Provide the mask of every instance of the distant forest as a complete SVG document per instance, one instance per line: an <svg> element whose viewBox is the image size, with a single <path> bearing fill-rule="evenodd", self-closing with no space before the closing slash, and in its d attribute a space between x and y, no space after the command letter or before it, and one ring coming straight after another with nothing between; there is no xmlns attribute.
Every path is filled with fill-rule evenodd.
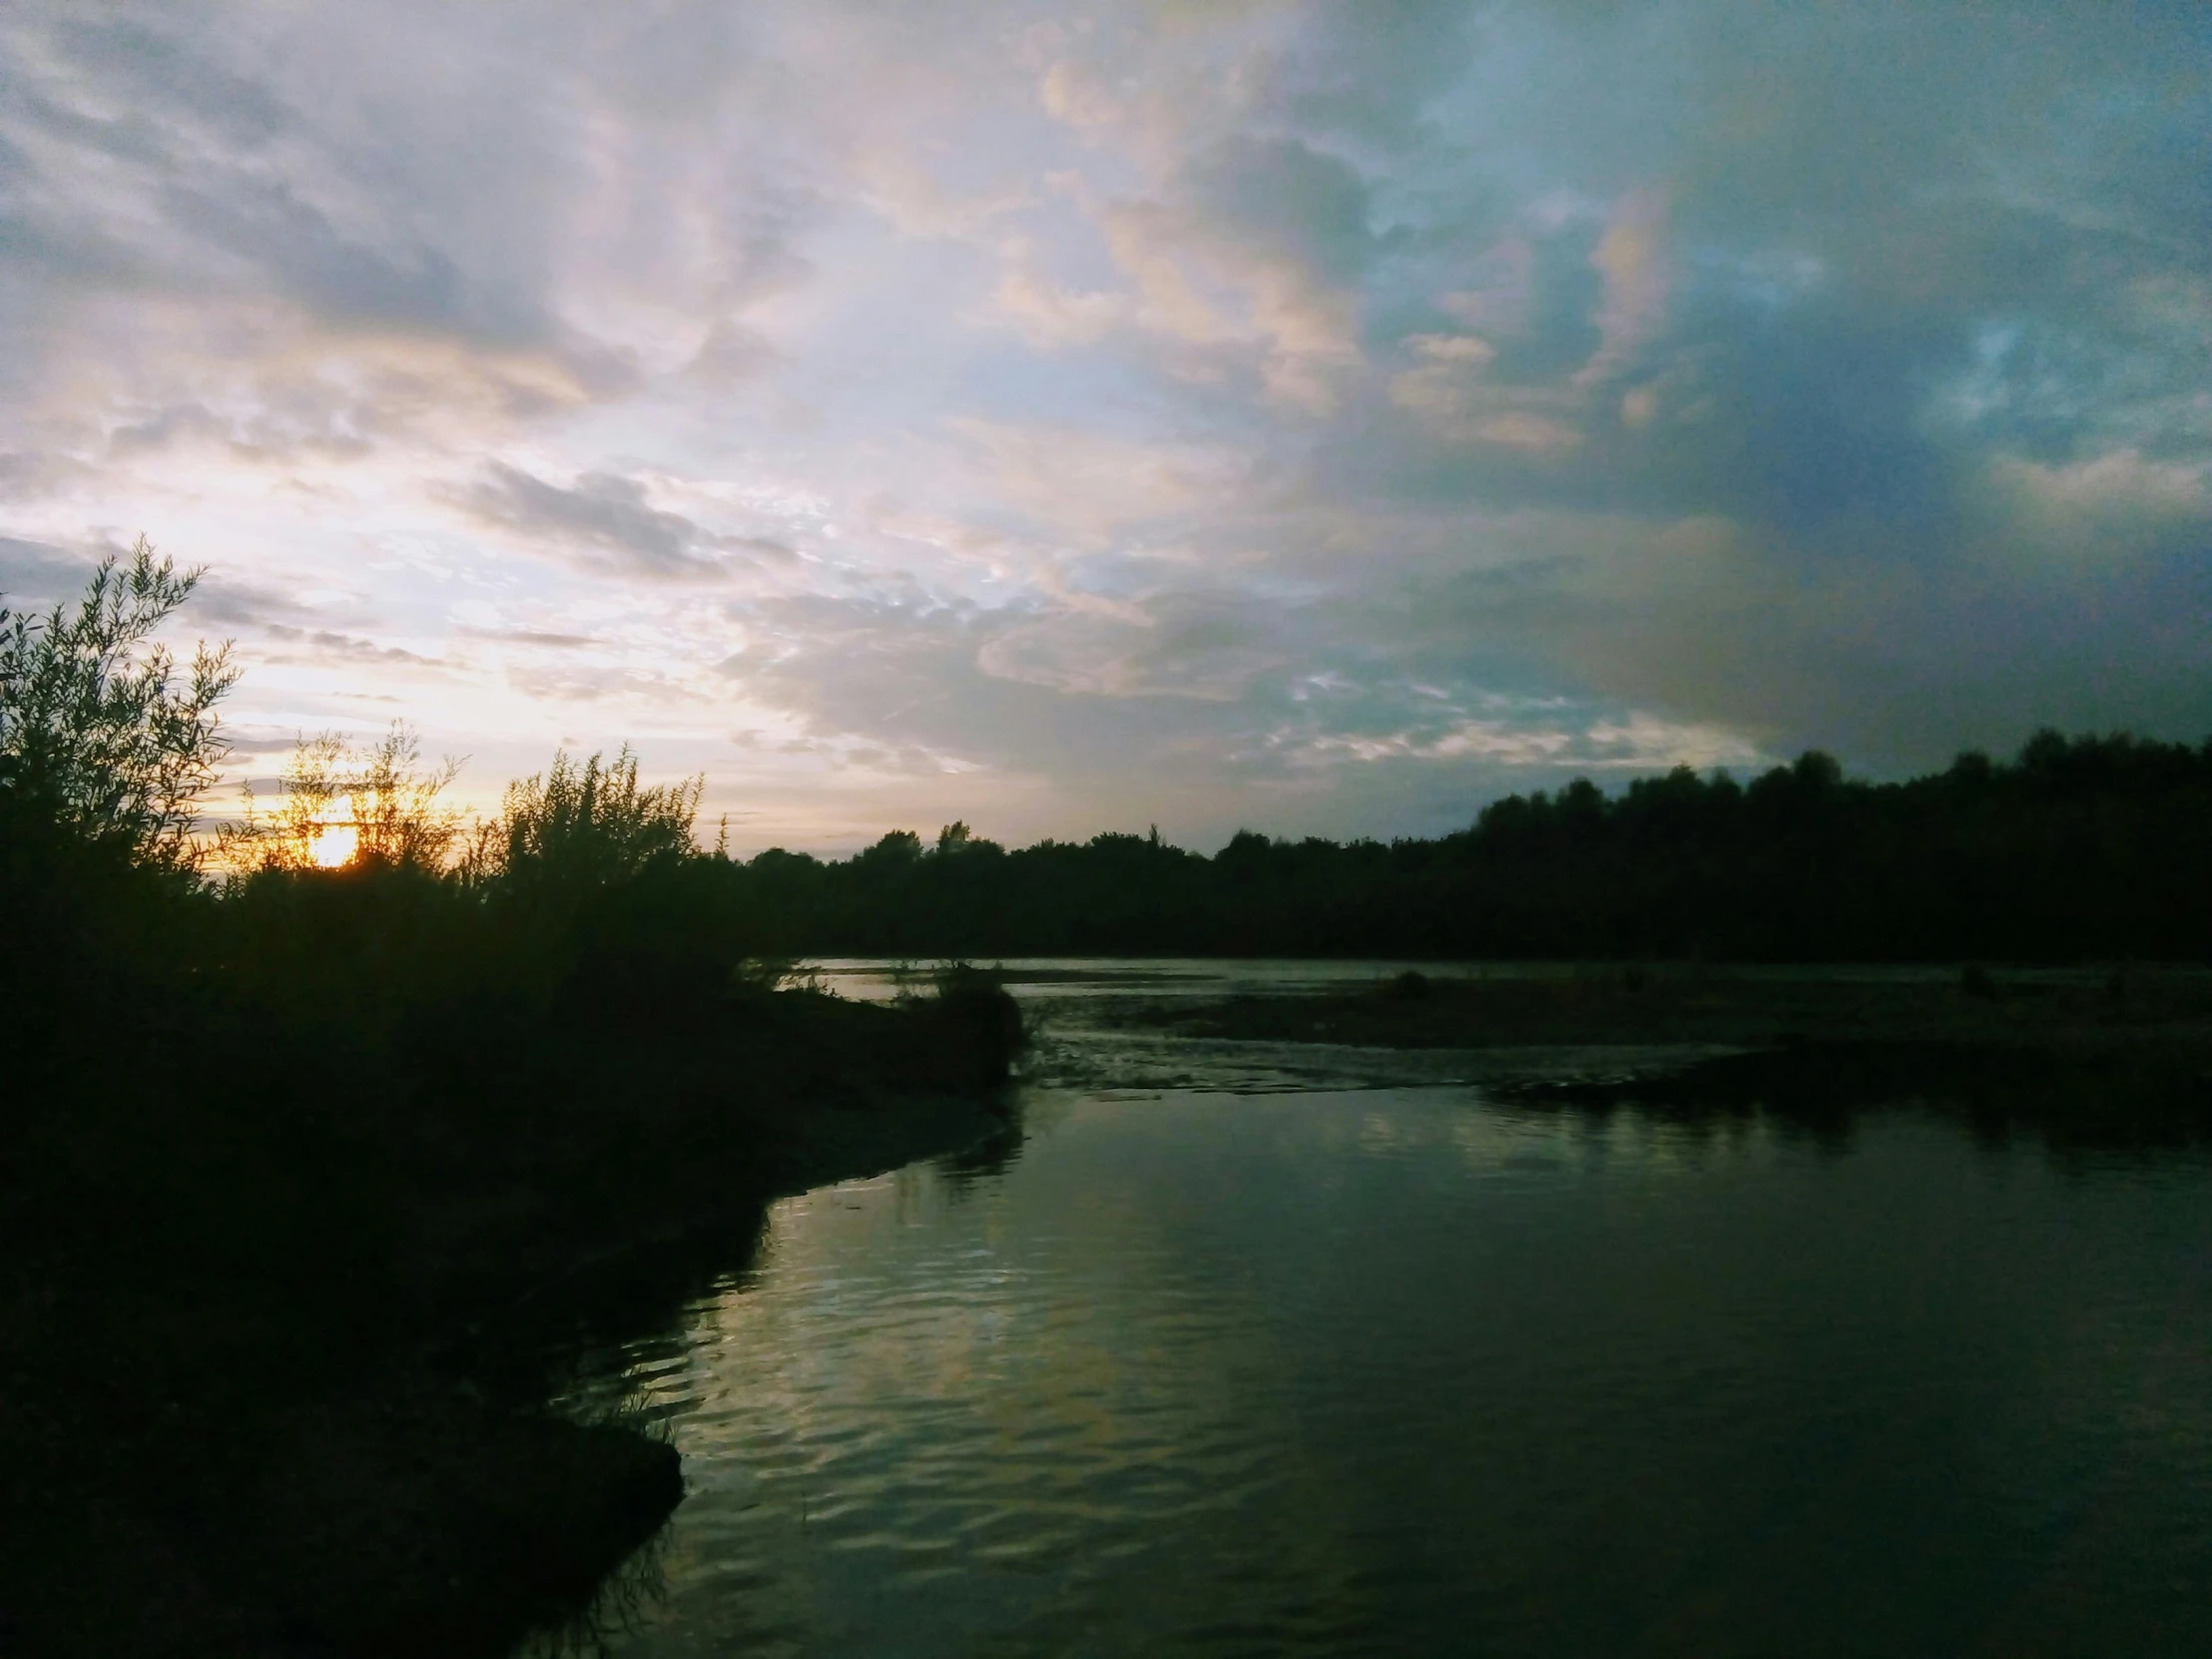
<svg viewBox="0 0 2212 1659"><path fill-rule="evenodd" d="M729 922L764 955L983 956L1095 953L1612 959L2055 961L2212 958L2212 750L2118 736L2070 738L2045 730L2007 764L1968 752L1941 773L1895 785L1848 780L1832 758L1816 751L1746 782L1679 769L1609 796L1588 781L1492 803L1467 830L1432 839L1284 840L1245 830L1211 858L1132 832L1008 850L953 824L930 844L902 830L841 861L771 849L726 869Z"/></svg>

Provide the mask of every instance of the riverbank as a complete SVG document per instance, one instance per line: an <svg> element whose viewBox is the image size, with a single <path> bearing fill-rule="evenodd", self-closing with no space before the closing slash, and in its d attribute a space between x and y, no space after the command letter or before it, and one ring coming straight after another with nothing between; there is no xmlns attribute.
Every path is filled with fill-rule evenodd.
<svg viewBox="0 0 2212 1659"><path fill-rule="evenodd" d="M6 1383L0 1649L12 1654L485 1655L587 1608L603 1576L656 1530L683 1492L675 1452L636 1423L572 1423L544 1413L549 1335L647 1328L748 1252L776 1196L964 1148L1008 1127L995 1093L1020 1038L1018 1014L994 988L972 984L900 1007L863 1007L804 992L747 994L682 1029L475 1030L467 1046L422 1036L408 1061L258 1096L195 1088L157 1113L110 1090L55 1093L29 1110L9 1166L12 1279L0 1320Z"/></svg>

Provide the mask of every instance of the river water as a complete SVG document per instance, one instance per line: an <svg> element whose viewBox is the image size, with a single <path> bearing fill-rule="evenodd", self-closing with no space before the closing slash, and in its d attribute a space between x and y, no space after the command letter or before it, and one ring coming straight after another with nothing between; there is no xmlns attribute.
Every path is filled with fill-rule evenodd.
<svg viewBox="0 0 2212 1659"><path fill-rule="evenodd" d="M759 1258L612 1363L681 1448L690 1494L631 1584L646 1591L608 1648L621 1656L1192 1654L2212 1654L2212 1161L2202 1151L2056 1151L2031 1135L1975 1139L1942 1115L1901 1105L1808 1133L1782 1117L1575 1111L1508 1105L1487 1086L1496 1058L1187 1043L1111 1030L1117 996L1374 977L1378 969L1057 963L1021 986L1048 1032L1021 1103L1019 1144L804 1195L776 1208ZM830 983L879 995L887 980L867 964L831 964ZM1591 1054L1520 1059L1522 1064L1587 1067Z"/></svg>

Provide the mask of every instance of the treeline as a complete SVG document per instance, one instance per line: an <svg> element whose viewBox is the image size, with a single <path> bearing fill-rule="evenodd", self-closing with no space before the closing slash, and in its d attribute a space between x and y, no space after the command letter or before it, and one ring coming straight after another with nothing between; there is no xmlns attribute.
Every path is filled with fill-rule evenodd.
<svg viewBox="0 0 2212 1659"><path fill-rule="evenodd" d="M557 1048L589 1032L699 1030L756 1006L785 976L735 909L733 865L698 845L695 825L703 780L641 786L636 756L555 758L547 771L509 785L497 816L468 826L440 798L458 763L424 769L406 727L360 747L329 734L300 742L272 810L203 836L198 813L227 756L217 707L239 677L227 651L202 650L187 668L152 641L198 582L142 542L130 561L104 564L81 600L38 617L0 609L0 906L9 934L0 958L0 1025L16 1075L45 1058L68 1068L156 1027L248 1025L274 1069L263 1086L347 1091L406 1057L483 1050L502 1031ZM96 1028L106 1041L74 1046L67 1034Z"/></svg>
<svg viewBox="0 0 2212 1659"><path fill-rule="evenodd" d="M772 849L726 869L725 913L762 951L942 956L1187 953L1499 958L1697 958L1757 961L2202 959L2212 955L2212 740L2201 747L2043 731L2009 763L1968 752L1942 773L1893 785L1847 779L1833 759L1816 751L1747 781L1679 769L1609 796L1586 780L1489 805L1469 829L1433 839L1292 841L1243 830L1211 858L1132 832L1009 850L952 825L932 844L901 831L842 861Z"/></svg>

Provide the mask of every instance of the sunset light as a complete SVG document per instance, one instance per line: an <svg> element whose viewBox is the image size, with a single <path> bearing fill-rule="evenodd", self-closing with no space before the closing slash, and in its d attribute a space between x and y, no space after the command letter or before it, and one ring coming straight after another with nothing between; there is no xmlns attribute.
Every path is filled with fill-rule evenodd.
<svg viewBox="0 0 2212 1659"><path fill-rule="evenodd" d="M359 835L351 796L338 796L313 820L316 827L309 844L309 857L318 868L336 868L351 862L358 848Z"/></svg>

